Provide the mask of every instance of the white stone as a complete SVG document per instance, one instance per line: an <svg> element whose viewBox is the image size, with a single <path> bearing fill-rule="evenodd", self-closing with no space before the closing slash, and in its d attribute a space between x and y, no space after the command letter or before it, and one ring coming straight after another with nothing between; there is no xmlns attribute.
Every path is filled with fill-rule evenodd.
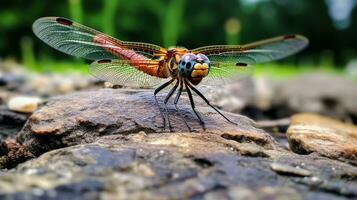
<svg viewBox="0 0 357 200"><path fill-rule="evenodd" d="M18 96L19 97L14 97L9 100L7 104L8 108L13 111L28 113L32 113L33 112L37 109L38 105L42 100L40 98L36 97Z"/></svg>

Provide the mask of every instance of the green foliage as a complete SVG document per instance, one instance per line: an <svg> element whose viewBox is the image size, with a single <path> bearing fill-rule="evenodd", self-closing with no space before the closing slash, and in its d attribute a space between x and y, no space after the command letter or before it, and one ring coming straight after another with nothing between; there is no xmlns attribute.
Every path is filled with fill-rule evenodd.
<svg viewBox="0 0 357 200"><path fill-rule="evenodd" d="M290 64L269 63L267 64L262 64L254 66L254 76L268 76L277 79L286 79L306 73L317 72L324 72L334 74L338 74L343 75L344 73L345 72L341 69L337 68L332 65L318 65L318 66L306 64L297 66L298 65Z"/></svg>
<svg viewBox="0 0 357 200"><path fill-rule="evenodd" d="M120 2L120 0L104 0L104 5L102 11L102 15L103 21L102 19L103 27L103 32L104 32L109 35L114 36L115 36L115 22L117 22L117 20L115 18L115 14L118 8L118 6Z"/></svg>
<svg viewBox="0 0 357 200"><path fill-rule="evenodd" d="M165 8L166 12L164 16L161 20L162 20L162 25L163 43L165 47L176 46L179 37L180 31L183 26L184 9L185 7L186 0L171 0L168 5L166 9Z"/></svg>
<svg viewBox="0 0 357 200"><path fill-rule="evenodd" d="M80 59L74 60L65 55L53 50L38 40L32 33L31 25L37 18L45 16L61 16L69 18L114 36L120 35L119 39L152 43L166 47L177 45L192 48L206 45L247 43L273 36L292 33L299 33L307 36L311 42L309 48L291 59L286 60L289 64L273 64L261 65L271 67L256 68L258 73L275 73L279 76L288 76L294 73L302 73L306 68L312 69L316 68L336 73L335 67L343 67L348 61L357 57L357 31L356 27L357 17L357 12L352 13L350 26L343 30L335 29L327 9L326 1L311 1L307 0L295 1L281 1L275 0L269 1L227 0L223 1L209 0L139 0L131 1L109 0L96 0L86 1L78 0L56 1L29 0L25 3L21 1L3 1L0 8L0 58L15 57L29 67L38 70L66 71L61 68L72 65L62 64L64 60L75 63L75 67L83 65ZM229 19L234 19L240 23L238 31L225 27ZM309 60L308 67L298 67L294 65L303 59Z"/></svg>
<svg viewBox="0 0 357 200"><path fill-rule="evenodd" d="M73 20L77 22L82 23L83 16L82 5L82 1L80 0L68 0L69 5L70 15Z"/></svg>
<svg viewBox="0 0 357 200"><path fill-rule="evenodd" d="M50 72L65 74L88 74L88 64L82 62L78 60L73 60L73 59L66 61L59 61L59 62L52 59L42 59L44 60L39 60L36 64L36 66L31 68L31 70L37 72L41 73Z"/></svg>
<svg viewBox="0 0 357 200"><path fill-rule="evenodd" d="M25 38L22 38L20 43L21 47L22 55L22 62L23 64L31 69L35 69L36 67L36 63L33 48L33 42L32 38L28 37L23 37Z"/></svg>
<svg viewBox="0 0 357 200"><path fill-rule="evenodd" d="M3 29L10 28L18 24L19 18L17 18L17 12L12 12L8 10L4 10L6 11L0 12L0 27L5 28Z"/></svg>

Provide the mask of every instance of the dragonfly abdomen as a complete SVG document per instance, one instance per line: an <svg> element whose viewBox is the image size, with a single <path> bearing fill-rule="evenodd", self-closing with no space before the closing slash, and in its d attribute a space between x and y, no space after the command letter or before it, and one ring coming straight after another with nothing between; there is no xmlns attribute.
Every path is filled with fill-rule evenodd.
<svg viewBox="0 0 357 200"><path fill-rule="evenodd" d="M148 58L135 52L134 50L122 48L121 45L122 44L118 44L115 42L110 40L110 38L106 38L100 35L98 35L93 38L93 42L100 45L107 51L120 58L124 60L130 61L139 60L149 60Z"/></svg>
<svg viewBox="0 0 357 200"><path fill-rule="evenodd" d="M152 76L163 78L167 78L168 76L167 72L166 71L163 66L159 65L160 64L158 61L154 61L142 55L137 53L133 50L120 47L121 45L114 41L111 41L111 39L100 35L98 35L93 38L93 42L100 45L107 51L123 60L125 60L132 66L143 72Z"/></svg>
<svg viewBox="0 0 357 200"><path fill-rule="evenodd" d="M134 65L135 67L136 68L141 71L152 76L153 76L161 78L167 78L170 76L168 71L161 62L156 61L156 62L154 61L150 63L150 61L149 60L148 64L142 65L144 64L138 65Z"/></svg>

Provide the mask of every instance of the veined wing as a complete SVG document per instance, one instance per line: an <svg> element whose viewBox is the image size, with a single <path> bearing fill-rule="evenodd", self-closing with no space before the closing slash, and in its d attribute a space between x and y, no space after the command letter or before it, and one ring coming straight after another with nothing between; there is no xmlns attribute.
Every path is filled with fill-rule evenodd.
<svg viewBox="0 0 357 200"><path fill-rule="evenodd" d="M201 85L212 86L222 86L220 85L231 83L245 78L250 77L253 72L255 66L241 63L237 65L236 63L224 62L213 62L215 61L211 62L211 67L208 76L203 79L201 83Z"/></svg>
<svg viewBox="0 0 357 200"><path fill-rule="evenodd" d="M212 63L210 72L205 83L211 83L216 84L215 81L221 81L226 82L231 78L235 79L247 76L252 70L252 65L258 63L266 62L281 59L297 52L307 46L308 42L307 38L299 35L286 35L256 42L244 45L219 45L202 47L191 50L191 52L196 54L201 53L206 55Z"/></svg>
<svg viewBox="0 0 357 200"><path fill-rule="evenodd" d="M100 60L93 62L90 66L89 70L92 75L102 80L110 82L114 84L138 88L151 88L161 83L164 79L154 76L149 75L149 74L142 71L143 69L148 70L157 71L159 62L152 60L138 60L130 62L130 64L126 61L122 60L118 60L104 59L105 60Z"/></svg>
<svg viewBox="0 0 357 200"><path fill-rule="evenodd" d="M226 63L228 62L238 64L242 63L245 64L253 64L271 61L281 59L297 52L307 46L308 42L307 38L299 35L286 35L256 42L245 45L221 45L209 46L198 48L191 50L194 54L200 53L205 54L211 61L218 62Z"/></svg>
<svg viewBox="0 0 357 200"><path fill-rule="evenodd" d="M67 19L59 17L44 17L35 21L33 25L33 31L39 38L49 45L58 50L67 54L92 60L108 59L137 60L150 59L158 55L166 54L166 49L156 45L145 43L141 43L121 41L93 29Z"/></svg>

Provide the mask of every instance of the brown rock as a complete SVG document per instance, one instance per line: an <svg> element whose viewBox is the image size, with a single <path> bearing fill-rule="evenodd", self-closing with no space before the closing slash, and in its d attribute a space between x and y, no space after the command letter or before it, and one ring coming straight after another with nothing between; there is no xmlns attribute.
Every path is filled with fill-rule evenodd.
<svg viewBox="0 0 357 200"><path fill-rule="evenodd" d="M163 122L158 108L155 104L152 91L101 89L103 90L79 92L64 96L55 97L50 100L30 117L23 129L18 136L18 140L28 148L36 155L41 154L52 149L84 143L89 143L94 141L99 137L105 135L136 133L143 130L147 134L159 132L163 132ZM254 128L254 122L248 118L243 116L225 113L230 118L239 125L235 125L228 122L213 110L198 100L196 101L197 109L203 116L206 123L206 128L204 130L191 110L187 99L184 94L180 102L184 102L179 107L190 127L196 132L213 133L233 141L238 141L242 143L251 143L262 148L273 149L276 144L270 135L260 129ZM173 105L169 102L168 109L170 119L174 132L187 132L188 130L179 114L176 112ZM161 103L164 96L160 96L159 100Z"/></svg>
<svg viewBox="0 0 357 200"><path fill-rule="evenodd" d="M357 165L357 127L351 124L346 124L329 118L314 114L297 114L292 117L291 124L287 132L287 136L289 141L290 147L294 152L304 154L312 152L316 152L324 156L345 161Z"/></svg>
<svg viewBox="0 0 357 200"><path fill-rule="evenodd" d="M29 159L34 157L25 147L19 144L13 139L9 139L2 141L0 144L0 168L11 168L15 166L19 163L23 162Z"/></svg>

